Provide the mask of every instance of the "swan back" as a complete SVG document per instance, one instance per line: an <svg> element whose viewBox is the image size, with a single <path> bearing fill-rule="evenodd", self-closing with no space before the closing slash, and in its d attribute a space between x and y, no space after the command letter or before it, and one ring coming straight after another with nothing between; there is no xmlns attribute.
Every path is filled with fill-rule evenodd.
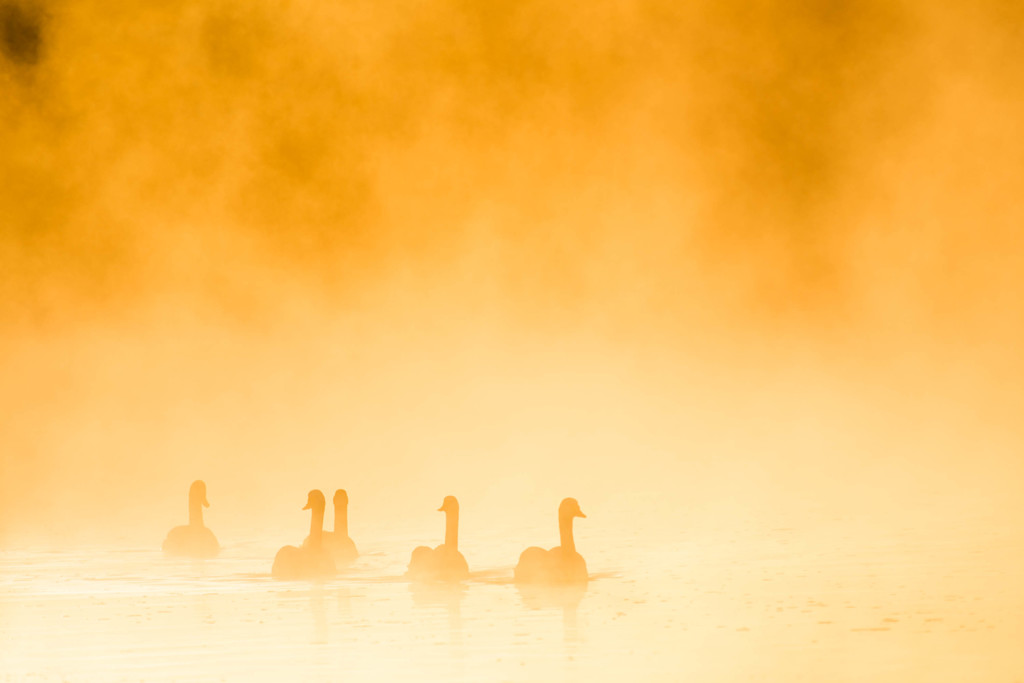
<svg viewBox="0 0 1024 683"><path fill-rule="evenodd" d="M276 555L272 566L271 573L274 578L285 580L314 579L329 578L337 572L329 551L322 547L305 546L297 547L288 545L281 548Z"/></svg>
<svg viewBox="0 0 1024 683"><path fill-rule="evenodd" d="M220 552L219 544L213 532L208 527L199 527L192 525L182 525L174 528L169 532L162 545L162 549L165 554L170 556L191 557L201 559L206 559L214 557Z"/></svg>
<svg viewBox="0 0 1024 683"><path fill-rule="evenodd" d="M420 582L452 582L464 580L469 577L468 563L462 553L442 543L435 548L420 546L413 550L406 576L411 579Z"/></svg>
<svg viewBox="0 0 1024 683"><path fill-rule="evenodd" d="M322 540L322 544L333 556L336 566L340 567L349 565L355 561L359 555L353 540L347 536L339 534L335 532L323 532Z"/></svg>

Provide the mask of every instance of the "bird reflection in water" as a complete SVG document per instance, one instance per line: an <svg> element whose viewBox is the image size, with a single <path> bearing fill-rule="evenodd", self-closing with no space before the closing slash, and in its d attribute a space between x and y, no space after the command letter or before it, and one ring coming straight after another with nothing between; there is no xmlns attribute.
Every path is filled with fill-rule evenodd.
<svg viewBox="0 0 1024 683"><path fill-rule="evenodd" d="M328 643L328 631L325 601L325 595L323 587L315 584L309 593L309 605L313 623L313 632L311 644L318 645L323 645Z"/></svg>
<svg viewBox="0 0 1024 683"><path fill-rule="evenodd" d="M353 613L352 608L352 591L347 587L342 586L334 590L337 600L337 608L339 615L346 619L351 618Z"/></svg>
<svg viewBox="0 0 1024 683"><path fill-rule="evenodd" d="M577 615L578 607L587 591L588 583L576 583L557 585L538 583L527 583L517 582L516 586L523 604L529 609L536 610L548 610L561 609L563 616L563 628L565 643L570 644L580 642Z"/></svg>
<svg viewBox="0 0 1024 683"><path fill-rule="evenodd" d="M414 605L418 608L444 608L448 620L449 644L452 649L453 661L461 662L464 658L463 641L463 625L461 609L461 603L468 589L463 583L433 583L411 582L410 587Z"/></svg>

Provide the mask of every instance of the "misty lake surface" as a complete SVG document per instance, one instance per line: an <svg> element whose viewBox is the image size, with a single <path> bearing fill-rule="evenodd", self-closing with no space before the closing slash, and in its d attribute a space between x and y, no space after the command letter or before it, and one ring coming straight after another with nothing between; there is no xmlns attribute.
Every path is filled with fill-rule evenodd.
<svg viewBox="0 0 1024 683"><path fill-rule="evenodd" d="M221 557L206 562L164 559L157 540L150 548L96 547L62 550L31 548L0 552L0 681L484 681L758 680L857 681L1024 681L1024 589L1017 532L993 530L922 536L909 529L865 534L809 535L796 528L751 528L689 536L682 533L645 537L634 530L577 538L593 578L584 594L521 592L510 580L516 554L505 535L461 540L474 577L459 587L418 588L401 579L411 549L425 539L380 535L377 542L356 538L363 556L353 568L324 584L274 581L268 574L276 546L261 542L222 541Z"/></svg>

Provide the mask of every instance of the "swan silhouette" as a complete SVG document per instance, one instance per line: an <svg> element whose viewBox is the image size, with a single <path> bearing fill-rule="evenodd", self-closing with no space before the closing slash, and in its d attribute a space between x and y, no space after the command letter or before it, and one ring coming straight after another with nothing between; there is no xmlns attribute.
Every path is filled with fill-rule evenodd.
<svg viewBox="0 0 1024 683"><path fill-rule="evenodd" d="M189 524L172 528L163 542L162 547L165 554L173 556L182 556L198 558L211 558L218 554L220 549L216 538L211 530L204 526L202 516L202 507L210 507L206 497L206 484L201 480L196 480L191 485L189 491Z"/></svg>
<svg viewBox="0 0 1024 683"><path fill-rule="evenodd" d="M585 560L576 550L573 535L573 518L586 516L580 509L578 502L573 498L566 498L561 502L558 512L561 545L550 550L545 550L538 547L530 547L522 552L513 574L517 583L562 584L585 583L588 579L588 575Z"/></svg>
<svg viewBox="0 0 1024 683"><path fill-rule="evenodd" d="M458 535L459 505L455 496L445 496L442 506L438 510L446 513L446 524L445 543L434 548L419 546L413 550L406 577L418 581L429 581L452 582L466 579L469 575L468 564L458 549Z"/></svg>
<svg viewBox="0 0 1024 683"><path fill-rule="evenodd" d="M323 493L318 490L312 490L308 493L307 504L302 508L311 510L311 520L309 537L302 547L284 546L276 554L272 567L272 576L279 579L308 579L329 577L335 574L336 568L330 553L322 544L322 529L326 502Z"/></svg>
<svg viewBox="0 0 1024 683"><path fill-rule="evenodd" d="M358 553L354 543L348 534L348 519L347 515L348 499L347 492L343 489L337 489L333 498L335 512L333 533L325 530L322 534L322 544L331 554L337 567L348 566L358 558ZM303 543L304 547L309 545L312 537L310 535Z"/></svg>

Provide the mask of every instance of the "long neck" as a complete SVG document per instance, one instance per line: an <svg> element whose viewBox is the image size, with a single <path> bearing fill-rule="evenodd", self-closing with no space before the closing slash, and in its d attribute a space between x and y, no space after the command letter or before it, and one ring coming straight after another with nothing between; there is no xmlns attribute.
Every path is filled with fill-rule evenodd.
<svg viewBox="0 0 1024 683"><path fill-rule="evenodd" d="M562 549L568 551L575 552L575 546L573 536L573 515L559 515L559 520L560 542Z"/></svg>
<svg viewBox="0 0 1024 683"><path fill-rule="evenodd" d="M321 545L324 515L324 507L313 507L311 513L311 520L309 537L311 545L317 546Z"/></svg>
<svg viewBox="0 0 1024 683"><path fill-rule="evenodd" d="M348 502L336 503L335 506L334 533L339 536L348 537L347 503Z"/></svg>
<svg viewBox="0 0 1024 683"><path fill-rule="evenodd" d="M457 510L448 510L446 513L446 523L445 544L450 550L458 550L458 522L459 514Z"/></svg>
<svg viewBox="0 0 1024 683"><path fill-rule="evenodd" d="M202 510L202 501L200 497L195 495L190 495L189 500L189 525L203 527Z"/></svg>

